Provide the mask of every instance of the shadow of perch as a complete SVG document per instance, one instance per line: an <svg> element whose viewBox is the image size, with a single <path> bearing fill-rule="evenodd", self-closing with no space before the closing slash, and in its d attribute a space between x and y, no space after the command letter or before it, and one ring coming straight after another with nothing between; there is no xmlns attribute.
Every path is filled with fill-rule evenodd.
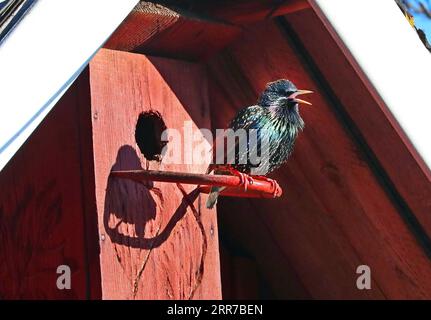
<svg viewBox="0 0 431 320"><path fill-rule="evenodd" d="M157 203L163 204L163 197L160 191L156 188L152 182L140 183L119 178L109 177L108 179L105 198L104 221L104 227L107 234L113 243L121 244L132 248L147 249L157 248L168 239L176 225L185 215L189 207L194 211L193 204L200 194L198 187L186 195L182 189L183 198L178 207L162 231L153 237L145 238L145 226L151 220L155 220L157 209ZM135 150L130 146L122 146L119 150L116 161L111 170L142 170L141 164ZM134 225L136 236L125 235L119 232L119 228L122 223L129 223ZM118 219L113 227L109 224L112 214Z"/></svg>

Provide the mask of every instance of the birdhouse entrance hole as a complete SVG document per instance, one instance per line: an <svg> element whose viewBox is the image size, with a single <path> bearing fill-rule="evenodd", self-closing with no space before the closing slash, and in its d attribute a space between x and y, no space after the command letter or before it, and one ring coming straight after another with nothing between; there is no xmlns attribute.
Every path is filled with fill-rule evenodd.
<svg viewBox="0 0 431 320"><path fill-rule="evenodd" d="M163 148L168 142L161 140L162 132L167 129L166 125L159 112L155 111L148 111L140 114L137 121L135 132L135 139L138 146L141 152L147 160L152 160L161 161Z"/></svg>

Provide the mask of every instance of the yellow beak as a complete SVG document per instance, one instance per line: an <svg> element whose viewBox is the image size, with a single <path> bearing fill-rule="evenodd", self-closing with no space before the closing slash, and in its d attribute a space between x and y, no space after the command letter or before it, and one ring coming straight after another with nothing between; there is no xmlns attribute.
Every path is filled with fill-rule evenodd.
<svg viewBox="0 0 431 320"><path fill-rule="evenodd" d="M313 104L309 102L301 99L297 98L297 96L306 94L310 94L314 92L313 91L307 90L299 90L297 91L288 97L293 99L298 103L300 103L308 105L312 105Z"/></svg>

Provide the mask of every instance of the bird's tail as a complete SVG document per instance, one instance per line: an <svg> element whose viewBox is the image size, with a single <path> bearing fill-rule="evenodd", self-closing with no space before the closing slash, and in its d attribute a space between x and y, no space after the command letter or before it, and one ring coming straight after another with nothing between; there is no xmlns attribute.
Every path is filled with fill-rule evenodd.
<svg viewBox="0 0 431 320"><path fill-rule="evenodd" d="M214 186L216 187L212 187L210 192L206 203L206 207L209 209L211 209L216 205L220 192L224 190L226 188L224 187L218 187Z"/></svg>

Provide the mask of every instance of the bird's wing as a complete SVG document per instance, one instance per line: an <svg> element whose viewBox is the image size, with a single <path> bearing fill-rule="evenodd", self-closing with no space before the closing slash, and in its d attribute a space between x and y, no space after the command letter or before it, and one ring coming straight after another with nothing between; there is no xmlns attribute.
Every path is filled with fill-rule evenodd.
<svg viewBox="0 0 431 320"><path fill-rule="evenodd" d="M258 105L255 105L244 108L238 112L234 119L233 119L228 127L234 130L241 129L250 129L258 126L259 121L265 113L267 113L266 109Z"/></svg>
<svg viewBox="0 0 431 320"><path fill-rule="evenodd" d="M244 129L248 134L252 128L257 130L261 128L264 119L267 115L268 111L260 106L254 105L243 109L239 111L235 118L230 122L229 128L235 131L239 129ZM255 149L257 148L257 144L250 144L247 138L247 150L244 152L240 152L236 151L239 147L239 139L235 139L235 143L231 144L226 147L225 158L229 159L228 156L233 156L235 160L235 164L243 164L248 166L248 157L251 151L255 153L253 154L257 154Z"/></svg>

